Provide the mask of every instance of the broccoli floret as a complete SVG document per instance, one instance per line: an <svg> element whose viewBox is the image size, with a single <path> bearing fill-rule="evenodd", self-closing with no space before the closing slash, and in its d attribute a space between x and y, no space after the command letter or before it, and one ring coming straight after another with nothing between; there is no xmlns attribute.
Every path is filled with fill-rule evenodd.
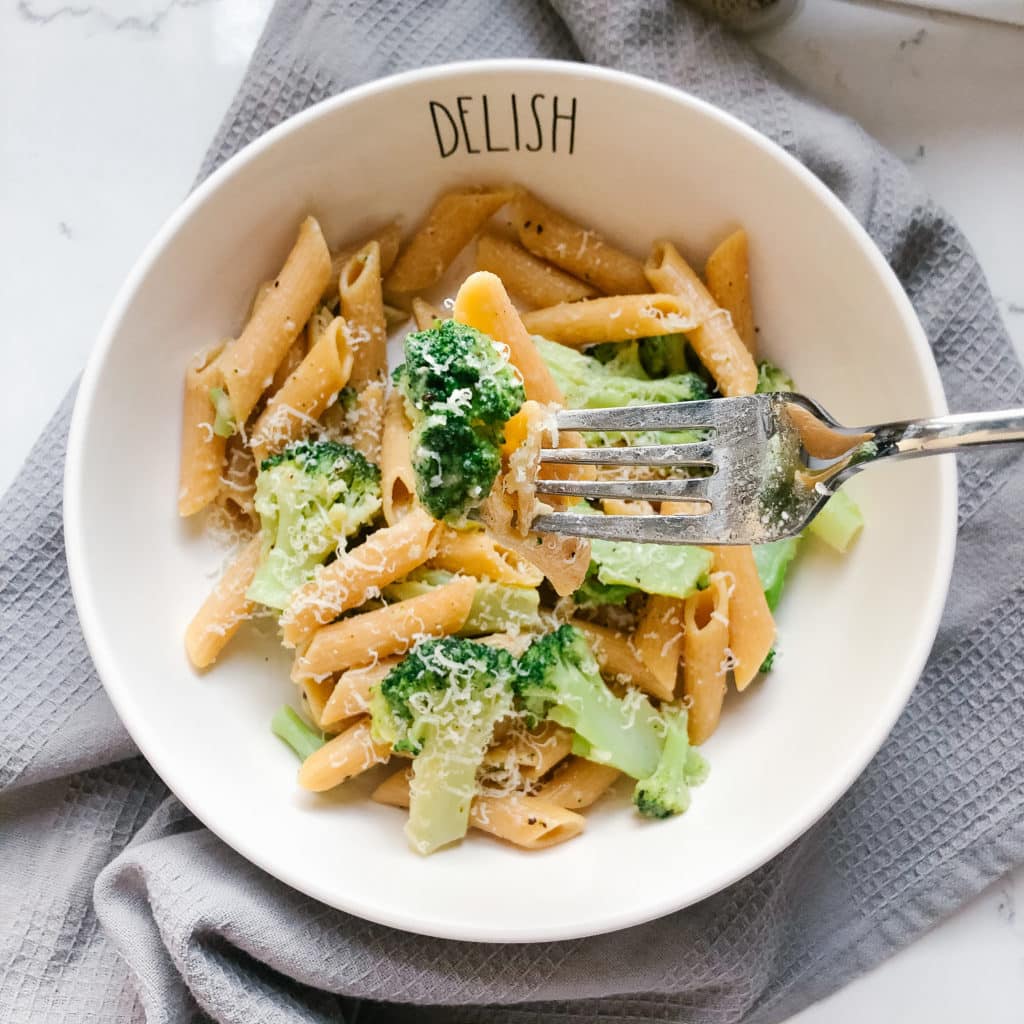
<svg viewBox="0 0 1024 1024"><path fill-rule="evenodd" d="M538 336L534 336L534 341L545 362L566 398L566 405L571 408L603 408L628 405L687 401L705 399L709 396L707 385L697 374L686 372L655 379L616 372L614 362L603 364L596 359Z"/></svg>
<svg viewBox="0 0 1024 1024"><path fill-rule="evenodd" d="M687 732L687 714L685 709L672 706L663 706L662 717L665 724L665 735L663 749L655 771L648 777L638 782L634 790L634 803L641 815L651 818L662 819L685 812L690 805L690 787L703 782L708 772L707 764L698 751L690 747Z"/></svg>
<svg viewBox="0 0 1024 1024"><path fill-rule="evenodd" d="M261 521L263 548L260 564L246 595L251 599L274 609L284 610L293 591L309 579L316 567L378 513L381 506L380 469L352 447L329 441L301 441L262 461L256 484L255 507Z"/></svg>
<svg viewBox="0 0 1024 1024"><path fill-rule="evenodd" d="M418 495L425 508L434 518L458 521L472 508L481 504L490 491L501 467L501 461L498 444L482 436L468 421L456 417L444 418L437 422L433 416L430 421L413 435L413 461Z"/></svg>
<svg viewBox="0 0 1024 1024"><path fill-rule="evenodd" d="M456 522L488 496L500 469L500 452L505 424L526 401L522 382L489 336L453 320L438 321L430 329L409 334L404 341L405 363L395 371L394 380L405 397L413 427L412 458L420 501L435 518Z"/></svg>
<svg viewBox="0 0 1024 1024"><path fill-rule="evenodd" d="M631 341L602 343L586 349L586 355L595 359L604 366L608 373L646 381L649 377L642 363L640 352L640 339Z"/></svg>
<svg viewBox="0 0 1024 1024"><path fill-rule="evenodd" d="M794 380L783 370L768 361L762 361L758 366L758 379L756 389L756 393L781 392L792 392L796 390Z"/></svg>
<svg viewBox="0 0 1024 1024"><path fill-rule="evenodd" d="M645 778L654 772L660 756L662 743L659 733L657 712L637 690L627 699L617 697L604 683L597 663L584 635L571 625L563 625L553 632L535 639L520 659L515 684L517 696L529 720L538 721L548 719L574 731L583 742L573 748L588 758L611 765L636 778Z"/></svg>
<svg viewBox="0 0 1024 1024"><path fill-rule="evenodd" d="M460 638L421 641L374 689L371 699L372 728L376 738L414 757L406 833L414 850L425 855L466 835L470 806L476 791L476 774L497 723L512 711L515 662L507 651Z"/></svg>
<svg viewBox="0 0 1024 1024"><path fill-rule="evenodd" d="M775 659L777 655L777 649L773 646L765 656L759 668L759 673L766 674L772 671Z"/></svg>
<svg viewBox="0 0 1024 1024"><path fill-rule="evenodd" d="M685 336L681 334L669 334L639 339L638 344L638 353L640 362L648 377L655 378L683 374L689 371L686 352L687 344Z"/></svg>

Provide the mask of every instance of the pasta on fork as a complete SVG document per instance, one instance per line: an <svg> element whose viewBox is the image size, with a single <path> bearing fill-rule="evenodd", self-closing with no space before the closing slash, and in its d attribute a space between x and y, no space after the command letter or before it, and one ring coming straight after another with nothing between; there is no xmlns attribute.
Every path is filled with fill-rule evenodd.
<svg viewBox="0 0 1024 1024"><path fill-rule="evenodd" d="M740 693L771 672L776 654L774 615L799 538L754 548L662 546L554 536L533 530L535 517L570 499L537 497L538 475L607 477L613 466L539 465L541 447L608 447L698 440L693 431L560 433L554 428L556 410L686 401L794 388L784 371L758 358L748 238L735 230L708 256L702 278L670 240L653 241L644 261L514 184L453 189L436 198L422 223L406 239L397 220L331 248L314 216L305 217L277 275L257 287L246 324L221 326L237 334L198 353L185 371L178 513L228 517L240 544L185 631L185 651L196 670L214 665L249 618L272 616L292 657L291 694L270 725L299 758L298 785L314 793L330 790L359 775L377 773L374 801L408 810L405 831L412 849L426 855L463 839L471 828L524 850L543 850L582 835L590 806L629 784L636 813L654 819L682 815L709 771L701 751L723 717L729 684ZM862 523L856 507L840 492L808 531L845 548ZM685 502L578 501L573 510L593 515L686 512ZM477 270L451 280L467 255ZM389 361L389 334L403 358Z"/></svg>

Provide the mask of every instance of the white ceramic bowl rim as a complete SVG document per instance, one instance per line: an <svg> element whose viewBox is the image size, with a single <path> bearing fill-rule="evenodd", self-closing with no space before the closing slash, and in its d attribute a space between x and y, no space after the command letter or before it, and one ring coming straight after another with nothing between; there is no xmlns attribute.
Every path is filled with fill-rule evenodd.
<svg viewBox="0 0 1024 1024"><path fill-rule="evenodd" d="M180 794L175 760L160 751L158 723L148 721L129 700L128 688L108 682L119 677L114 652L106 641L85 580L81 504L84 479L79 471L101 368L135 292L162 251L205 200L240 169L296 129L335 110L399 86L446 79L468 71L499 73L528 71L539 67L575 78L596 78L668 97L730 127L769 154L798 178L860 241L882 280L887 281L923 373L927 393L935 415L947 410L942 385L924 331L890 267L857 220L828 188L794 157L737 118L679 89L626 73L574 62L522 59L501 59L452 63L405 72L356 87L294 115L246 146L201 183L166 221L135 264L112 304L82 377L71 421L64 481L64 528L70 580L85 640L112 703L138 747L166 784L214 834L255 864L301 892L360 917L400 929L457 940L492 942L566 940L632 926L680 909L670 892L662 901L607 914L582 930L569 924L539 926L528 935L503 930L499 921L439 932L435 924L412 914L386 916L356 892L343 903L320 891L299 873L286 870L234 828L221 829L203 793L192 793L187 801ZM799 815L780 821L779 827L708 883L706 896L713 894L763 865L811 827L847 790L881 746L901 712L925 664L939 624L952 571L956 534L957 473L952 458L942 459L941 545L937 553L936 578L943 581L920 611L921 629L917 632L908 662L915 666L871 729L858 737L844 755L843 762L813 803L806 804Z"/></svg>

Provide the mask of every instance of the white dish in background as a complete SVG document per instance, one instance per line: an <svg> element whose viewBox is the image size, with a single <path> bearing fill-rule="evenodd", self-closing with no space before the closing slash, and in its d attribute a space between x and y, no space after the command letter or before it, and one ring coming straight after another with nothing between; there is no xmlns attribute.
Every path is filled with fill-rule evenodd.
<svg viewBox="0 0 1024 1024"><path fill-rule="evenodd" d="M69 438L64 519L69 566L83 631L110 697L139 747L174 792L213 831L250 860L297 889L358 916L424 934L478 941L528 941L568 938L632 925L693 903L758 867L808 828L846 790L881 744L913 688L934 638L951 572L956 522L954 465L946 458L872 470L852 483L869 525L845 559L806 543L778 611L782 649L773 675L729 700L720 730L704 748L713 770L685 816L659 824L629 814L625 793L592 809L585 836L542 853L524 853L480 835L424 860L407 850L400 812L366 801L366 778L323 798L298 790L295 757L268 730L274 709L294 697L284 653L268 630L240 633L213 671L199 676L187 664L181 632L212 582L221 553L175 511L182 374L192 352L238 329L256 284L277 270L304 213L317 214L330 241L340 242L399 214L411 226L441 189L461 183L514 179L638 254L655 236L669 236L696 258L739 223L750 232L754 296L763 354L789 368L801 387L847 423L938 414L945 410L939 379L920 325L889 267L856 222L818 180L768 140L717 109L665 86L584 65L512 60L453 65L413 72L361 87L300 114L247 148L192 194L147 248L114 303L82 381ZM461 95L471 144L442 157L429 102L445 104L458 124ZM560 114L575 110L571 154L564 117L554 152L549 127L556 95ZM530 98L536 94L545 139L537 150ZM514 93L520 114L519 152L509 117ZM491 123L491 153L481 118L485 94Z"/></svg>

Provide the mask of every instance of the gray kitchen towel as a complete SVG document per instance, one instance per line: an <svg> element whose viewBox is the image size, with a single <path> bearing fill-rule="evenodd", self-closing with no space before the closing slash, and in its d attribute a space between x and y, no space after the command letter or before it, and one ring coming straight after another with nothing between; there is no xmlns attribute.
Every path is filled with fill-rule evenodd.
<svg viewBox="0 0 1024 1024"><path fill-rule="evenodd" d="M315 903L255 869L200 826L138 757L101 690L79 631L65 573L60 513L61 474L70 398L51 422L0 509L0 1020L14 1024L129 1020L246 1022L408 1021L780 1021L903 946L1024 857L1024 561L1019 533L1024 505L1024 461L1020 450L1003 449L961 460L960 542L953 584L938 640L919 685L887 743L852 789L816 827L764 868L696 907L627 931L579 941L498 947L429 940L372 925ZM800 96L738 41L677 3L630 0L535 2L281 0L270 18L246 78L202 169L204 174L279 120L348 86L418 63L492 56L536 56L587 60L670 82L726 108L779 142L823 179L867 227L898 274L929 334L952 407L962 410L1024 404L1024 380L977 262L952 222L920 193L901 164L852 123ZM899 587L897 575L877 584Z"/></svg>

